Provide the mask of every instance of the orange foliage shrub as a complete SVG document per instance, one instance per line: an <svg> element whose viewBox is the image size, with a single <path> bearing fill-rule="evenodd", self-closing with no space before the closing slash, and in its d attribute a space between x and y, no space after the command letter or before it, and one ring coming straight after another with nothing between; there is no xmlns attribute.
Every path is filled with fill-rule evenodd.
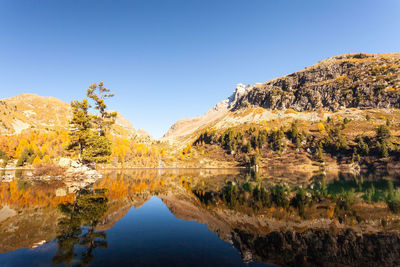
<svg viewBox="0 0 400 267"><path fill-rule="evenodd" d="M60 176L64 174L66 170L58 165L53 163L41 163L36 165L35 164L34 175L37 176Z"/></svg>

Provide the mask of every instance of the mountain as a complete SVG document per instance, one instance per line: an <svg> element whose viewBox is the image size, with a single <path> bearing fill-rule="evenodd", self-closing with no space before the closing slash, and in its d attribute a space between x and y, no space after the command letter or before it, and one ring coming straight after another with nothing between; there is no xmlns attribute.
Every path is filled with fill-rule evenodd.
<svg viewBox="0 0 400 267"><path fill-rule="evenodd" d="M34 129L55 130L65 130L68 126L68 122L72 117L70 104L69 105L54 97L43 97L33 94L21 94L13 97L0 100L0 132L4 134L20 133L22 131L30 128Z"/></svg>
<svg viewBox="0 0 400 267"><path fill-rule="evenodd" d="M225 128L248 122L259 122L265 120L281 119L287 117L299 118L309 121L317 121L321 119L319 115L321 111L334 113L339 112L344 112L349 109L377 109L400 108L400 53L378 54L354 53L331 57L303 70L274 79L264 83L258 83L254 85L247 85L239 84L231 96L217 104L204 115L194 118L183 119L175 123L161 139L172 141L187 141L202 129L209 128Z"/></svg>
<svg viewBox="0 0 400 267"><path fill-rule="evenodd" d="M54 130L68 130L69 121L72 117L72 110L70 105L54 97L45 97L34 94L21 94L16 96L0 100L0 134L9 134L20 133L24 130L29 129L33 129L49 131ZM118 136L133 137L135 136L141 139L151 140L151 136L142 130L136 130L129 121L124 118L120 113L117 113L116 122L112 129L112 133Z"/></svg>

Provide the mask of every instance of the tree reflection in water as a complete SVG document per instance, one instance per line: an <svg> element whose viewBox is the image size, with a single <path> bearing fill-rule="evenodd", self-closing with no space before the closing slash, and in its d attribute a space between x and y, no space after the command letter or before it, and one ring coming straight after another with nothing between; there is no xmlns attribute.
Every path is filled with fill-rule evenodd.
<svg viewBox="0 0 400 267"><path fill-rule="evenodd" d="M53 264L61 264L70 265L73 261L78 260L77 266L86 266L93 260L93 251L98 247L107 248L106 235L104 231L95 231L96 226L107 210L107 206L108 200L103 189L97 189L93 190L81 189L76 195L75 203L61 204L58 207L64 216L60 219L58 223L60 234L55 238L58 245L58 250L52 261ZM82 251L80 254L76 251Z"/></svg>

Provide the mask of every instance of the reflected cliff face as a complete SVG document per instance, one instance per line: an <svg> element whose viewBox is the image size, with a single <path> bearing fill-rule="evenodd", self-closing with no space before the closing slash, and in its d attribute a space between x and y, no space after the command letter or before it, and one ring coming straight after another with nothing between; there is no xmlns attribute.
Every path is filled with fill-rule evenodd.
<svg viewBox="0 0 400 267"><path fill-rule="evenodd" d="M395 265L400 264L400 218L398 214L399 197L397 177L343 175L336 177L312 175L298 183L298 177L273 173L250 173L228 170L204 170L170 171L145 170L141 171L114 171L104 172L104 177L93 184L88 184L84 181L30 181L21 173L11 181L0 183L0 261L7 266L49 266L62 264L68 266L91 266L161 264L191 264L198 265L211 264L240 265L246 263L289 265Z"/></svg>

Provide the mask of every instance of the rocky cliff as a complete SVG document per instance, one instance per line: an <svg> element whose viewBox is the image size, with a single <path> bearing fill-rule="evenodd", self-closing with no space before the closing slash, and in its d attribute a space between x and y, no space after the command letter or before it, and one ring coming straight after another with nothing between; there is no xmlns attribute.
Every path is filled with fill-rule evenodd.
<svg viewBox="0 0 400 267"><path fill-rule="evenodd" d="M236 102L233 109L245 108L249 106L257 106L269 109L284 109L291 108L297 111L315 110L321 108L333 111L344 108L400 108L400 54L359 54L349 54L331 57L301 71L290 74L253 87L240 97Z"/></svg>
<svg viewBox="0 0 400 267"><path fill-rule="evenodd" d="M242 123L266 120L279 119L289 116L310 121L317 121L321 119L316 112L322 109L327 112L339 112L351 108L355 108L359 110L368 109L377 109L400 108L400 53L382 54L355 53L336 56L324 60L312 66L297 72L262 83L246 86L239 84L232 95L219 103L204 115L194 118L180 120L171 127L163 138L169 140L189 140L188 136L198 133L200 129L209 128L223 128ZM303 112L294 117L293 113Z"/></svg>

